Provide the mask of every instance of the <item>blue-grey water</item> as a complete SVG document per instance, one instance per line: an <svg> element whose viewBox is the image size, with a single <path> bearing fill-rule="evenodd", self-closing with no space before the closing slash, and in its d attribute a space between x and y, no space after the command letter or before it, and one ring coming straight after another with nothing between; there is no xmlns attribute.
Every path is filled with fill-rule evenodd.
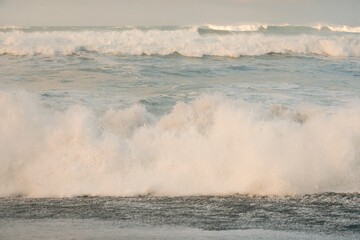
<svg viewBox="0 0 360 240"><path fill-rule="evenodd" d="M271 26L254 24L237 26L131 27L0 27L0 239L177 239L190 238L239 239L358 239L360 235L360 31L358 27L340 26Z"/></svg>

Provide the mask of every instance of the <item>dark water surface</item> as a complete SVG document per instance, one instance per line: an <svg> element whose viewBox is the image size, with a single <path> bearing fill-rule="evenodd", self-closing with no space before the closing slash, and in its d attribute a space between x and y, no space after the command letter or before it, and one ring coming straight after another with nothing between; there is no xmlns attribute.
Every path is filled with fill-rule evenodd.
<svg viewBox="0 0 360 240"><path fill-rule="evenodd" d="M108 236L117 237L127 232L129 238L144 231L163 237L170 237L173 229L181 232L179 236L195 237L197 233L203 233L202 237L219 237L228 234L235 238L239 232L234 230L242 230L243 237L258 237L264 235L265 239L272 238L319 238L317 237L356 239L360 236L360 194L344 194L326 193L313 195L279 197L238 195L219 197L215 196L181 197L157 197L151 196L129 197L90 197L60 198L42 198L38 199L24 198L0 198L0 229L6 237L16 237L18 229L28 228L27 233L39 231L41 237L48 231L68 231L73 228L83 233L85 228L77 228L86 226L87 231L105 234L109 227L114 231ZM266 231L281 234L279 235L267 235ZM41 226L45 227L44 231L39 230ZM254 230L262 230L255 234Z"/></svg>

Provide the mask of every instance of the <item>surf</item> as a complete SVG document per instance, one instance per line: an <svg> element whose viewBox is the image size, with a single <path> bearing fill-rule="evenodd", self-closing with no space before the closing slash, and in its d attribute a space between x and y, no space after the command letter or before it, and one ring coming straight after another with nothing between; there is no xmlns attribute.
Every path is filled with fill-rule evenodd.
<svg viewBox="0 0 360 240"><path fill-rule="evenodd" d="M53 197L80 196L84 195L99 196L134 196L141 195L174 196L248 194L271 195L291 195L330 192L359 192L360 170L360 109L358 104L339 107L329 112L323 107L312 105L289 108L279 105L269 107L259 104L253 104L216 95L205 95L189 103L178 102L170 112L157 117L148 112L143 106L136 104L128 108L116 110L108 110L101 115L90 108L78 105L74 105L63 111L54 110L43 105L36 94L20 91L0 91L0 148L2 155L0 159L0 196Z"/></svg>

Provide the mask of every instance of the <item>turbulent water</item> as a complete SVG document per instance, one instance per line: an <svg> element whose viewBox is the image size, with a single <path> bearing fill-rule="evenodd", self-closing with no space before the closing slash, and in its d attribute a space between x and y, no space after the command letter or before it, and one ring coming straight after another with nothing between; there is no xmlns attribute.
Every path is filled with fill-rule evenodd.
<svg viewBox="0 0 360 240"><path fill-rule="evenodd" d="M92 52L100 54L127 55L169 55L177 53L183 56L193 57L214 56L230 57L249 56L257 56L271 53L284 54L308 54L343 57L360 56L360 38L358 34L351 35L348 33L360 33L360 28L343 26L333 27L316 26L312 27L290 26L275 26L269 27L260 25L222 26L207 25L202 27L189 27L137 28L133 27L93 28L74 27L70 28L53 27L33 28L3 28L0 37L1 41L0 54L23 55L42 55L47 56L81 54L85 52ZM337 32L348 34L333 34Z"/></svg>
<svg viewBox="0 0 360 240"><path fill-rule="evenodd" d="M134 236L145 239L148 234L155 238L225 238L250 237L254 238L301 239L357 238L359 234L360 146L360 28L355 26L316 25L304 26L250 24L225 26L213 25L173 27L26 27L4 26L0 28L0 172L0 237L28 239L32 237L48 239L56 229L65 229L62 235L54 236L59 239L75 233L85 239L95 235L107 239ZM95 224L103 227L102 235L92 228ZM90 198L78 198L78 196L94 196ZM49 231L40 231L44 225Z"/></svg>

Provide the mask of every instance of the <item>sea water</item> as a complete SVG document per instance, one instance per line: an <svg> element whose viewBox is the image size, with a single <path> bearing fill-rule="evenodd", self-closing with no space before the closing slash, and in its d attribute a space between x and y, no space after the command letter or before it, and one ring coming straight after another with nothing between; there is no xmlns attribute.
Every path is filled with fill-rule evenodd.
<svg viewBox="0 0 360 240"><path fill-rule="evenodd" d="M360 231L360 27L324 25L303 26L252 24L225 26L216 25L165 27L1 27L0 32L0 226L0 237L7 239L74 239L173 238L336 239L358 239Z"/></svg>

